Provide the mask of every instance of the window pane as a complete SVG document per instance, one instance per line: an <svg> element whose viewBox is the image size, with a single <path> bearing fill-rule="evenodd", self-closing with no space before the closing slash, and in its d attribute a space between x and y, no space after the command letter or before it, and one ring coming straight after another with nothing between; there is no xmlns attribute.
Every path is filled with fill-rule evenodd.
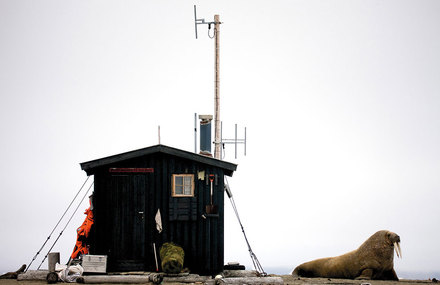
<svg viewBox="0 0 440 285"><path fill-rule="evenodd" d="M183 193L183 186L180 186L176 185L175 188L175 194L178 195L182 195Z"/></svg>
<svg viewBox="0 0 440 285"><path fill-rule="evenodd" d="M183 185L187 186L191 186L192 182L191 184L192 180L192 177L188 176L183 177L185 178L184 180L185 184Z"/></svg>
<svg viewBox="0 0 440 285"><path fill-rule="evenodd" d="M175 176L175 185L183 185L183 177L181 176Z"/></svg>
<svg viewBox="0 0 440 285"><path fill-rule="evenodd" d="M191 187L185 186L184 191L186 192L183 194L187 195L191 195L192 194L191 191Z"/></svg>

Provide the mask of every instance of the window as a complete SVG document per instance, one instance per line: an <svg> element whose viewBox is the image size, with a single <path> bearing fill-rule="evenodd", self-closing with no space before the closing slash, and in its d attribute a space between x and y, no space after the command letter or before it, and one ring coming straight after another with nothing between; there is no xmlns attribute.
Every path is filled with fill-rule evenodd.
<svg viewBox="0 0 440 285"><path fill-rule="evenodd" d="M173 174L172 177L172 196L175 197L193 197L194 195L194 175L192 174Z"/></svg>

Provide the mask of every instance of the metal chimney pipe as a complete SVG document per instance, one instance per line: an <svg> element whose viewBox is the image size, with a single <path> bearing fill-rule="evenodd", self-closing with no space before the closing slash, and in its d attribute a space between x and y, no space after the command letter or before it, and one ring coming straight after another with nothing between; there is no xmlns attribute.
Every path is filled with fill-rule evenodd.
<svg viewBox="0 0 440 285"><path fill-rule="evenodd" d="M200 123L200 154L212 157L211 148L212 143L211 136L211 122L214 116L210 115L199 115Z"/></svg>

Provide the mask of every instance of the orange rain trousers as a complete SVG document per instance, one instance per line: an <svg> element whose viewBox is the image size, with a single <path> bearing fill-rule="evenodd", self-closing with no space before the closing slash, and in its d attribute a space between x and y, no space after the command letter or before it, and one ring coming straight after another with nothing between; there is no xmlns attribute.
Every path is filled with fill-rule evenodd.
<svg viewBox="0 0 440 285"><path fill-rule="evenodd" d="M91 228L94 222L94 220L93 211L89 208L85 210L84 214L86 214L87 215L83 223L77 230L77 240L73 251L71 255L72 260L73 259L77 258L82 254L88 254L88 250L87 239L89 236Z"/></svg>

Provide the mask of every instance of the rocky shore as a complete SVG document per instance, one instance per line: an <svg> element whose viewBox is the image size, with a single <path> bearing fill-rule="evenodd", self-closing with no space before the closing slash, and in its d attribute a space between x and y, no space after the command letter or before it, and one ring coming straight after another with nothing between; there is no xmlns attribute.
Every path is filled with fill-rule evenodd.
<svg viewBox="0 0 440 285"><path fill-rule="evenodd" d="M161 284L168 285L172 285L209 284L213 285L222 284L246 284L250 285L261 284L312 285L409 285L432 284L438 284L437 280L408 280L392 281L370 280L331 279L327 278L297 278L290 275L270 275L267 277L256 277L255 272L251 271L225 271L221 277L213 278L209 276L201 276L194 274L184 274L172 276L164 275ZM142 272L123 274L101 275L101 279L97 276L85 276L84 282L90 284L155 284L147 279L154 273ZM48 271L29 271L25 274L20 274L17 279L0 279L0 285L28 285L47 284L45 279L47 275Z"/></svg>
<svg viewBox="0 0 440 285"><path fill-rule="evenodd" d="M291 275L281 275L281 276L285 284L296 285L403 285L438 284L440 284L431 280L416 280L402 279L398 281L369 280L362 280L340 279L316 278L296 278Z"/></svg>

